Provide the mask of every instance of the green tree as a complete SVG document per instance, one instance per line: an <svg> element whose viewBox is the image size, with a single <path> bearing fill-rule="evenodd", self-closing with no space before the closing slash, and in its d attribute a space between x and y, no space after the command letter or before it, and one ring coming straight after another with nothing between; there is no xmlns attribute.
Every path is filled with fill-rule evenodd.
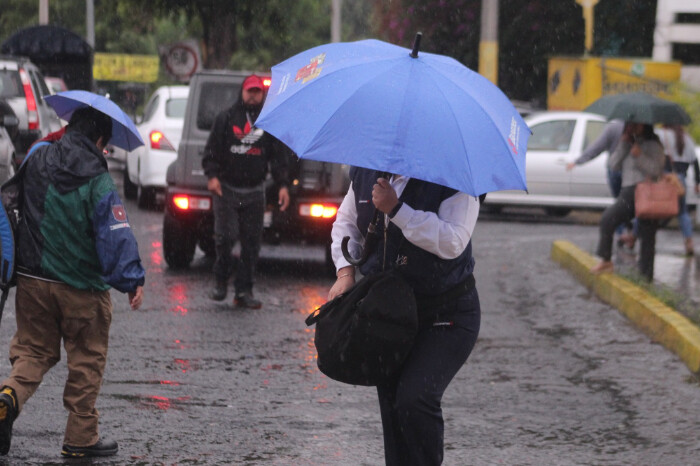
<svg viewBox="0 0 700 466"><path fill-rule="evenodd" d="M375 37L373 26L373 14L374 4L373 0L344 0L342 4L342 19L343 27L341 40L345 42L371 38Z"/></svg>
<svg viewBox="0 0 700 466"><path fill-rule="evenodd" d="M546 99L547 67L549 57L556 55L582 55L584 51L584 26L581 7L573 0L499 0L499 85L510 98L537 101L543 105ZM408 48L416 31L423 31L424 50L452 56L470 68L477 69L480 32L481 0L392 0L388 2L375 0L375 25L380 36L386 40ZM650 56L652 47L656 5L656 0L601 0L595 9L594 40L594 54L608 54L626 56Z"/></svg>

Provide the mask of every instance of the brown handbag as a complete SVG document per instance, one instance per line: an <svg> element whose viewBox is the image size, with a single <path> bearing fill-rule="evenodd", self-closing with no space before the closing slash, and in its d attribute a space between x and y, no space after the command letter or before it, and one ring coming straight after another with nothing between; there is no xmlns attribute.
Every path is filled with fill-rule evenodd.
<svg viewBox="0 0 700 466"><path fill-rule="evenodd" d="M681 183L675 184L673 178L678 181L676 175L672 173L668 173L663 176L656 183L648 180L638 183L635 189L635 213L637 218L644 219L666 219L678 215L679 209L679 191L678 187Z"/></svg>

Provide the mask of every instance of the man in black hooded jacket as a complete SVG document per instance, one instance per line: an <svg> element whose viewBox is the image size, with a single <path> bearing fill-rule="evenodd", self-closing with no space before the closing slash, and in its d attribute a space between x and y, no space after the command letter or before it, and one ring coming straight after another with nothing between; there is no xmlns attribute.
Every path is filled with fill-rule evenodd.
<svg viewBox="0 0 700 466"><path fill-rule="evenodd" d="M278 199L281 212L290 204L286 173L288 150L281 142L253 125L262 108L264 97L264 86L262 78L251 74L243 82L239 99L233 106L217 115L205 148L202 164L205 174L208 178L208 189L213 195L216 260L213 268L217 283L209 297L220 302L226 298L228 280L231 274L232 262L231 252L236 240L240 238L241 246L240 260L236 270L234 304L239 307L256 309L261 307L261 302L255 299L252 292L255 267L260 249L265 205L264 182L269 170L279 189Z"/></svg>

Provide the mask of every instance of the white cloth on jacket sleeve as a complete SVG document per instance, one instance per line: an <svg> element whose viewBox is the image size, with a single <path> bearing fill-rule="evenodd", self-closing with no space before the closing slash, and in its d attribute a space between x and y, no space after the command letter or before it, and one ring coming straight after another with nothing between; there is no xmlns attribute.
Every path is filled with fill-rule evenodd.
<svg viewBox="0 0 700 466"><path fill-rule="evenodd" d="M457 193L446 199L441 203L437 213L416 210L404 203L391 220L397 226L401 229L404 236L411 243L443 259L453 259L457 257L464 251L472 237L480 207L478 198L461 192Z"/></svg>

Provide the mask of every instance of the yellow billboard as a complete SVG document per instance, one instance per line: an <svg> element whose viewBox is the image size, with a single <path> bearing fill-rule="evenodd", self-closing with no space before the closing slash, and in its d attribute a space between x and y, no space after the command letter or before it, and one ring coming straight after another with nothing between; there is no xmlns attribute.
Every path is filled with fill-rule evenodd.
<svg viewBox="0 0 700 466"><path fill-rule="evenodd" d="M93 76L95 80L118 81L138 82L147 83L154 82L158 79L159 65L159 57L156 55L138 55L122 54L94 53Z"/></svg>
<svg viewBox="0 0 700 466"><path fill-rule="evenodd" d="M586 57L582 58L566 57L553 57L548 61L547 106L549 110L582 110L603 95L633 92L645 92L662 97L669 95L671 85L680 80L681 62L657 62L647 59L604 57Z"/></svg>

